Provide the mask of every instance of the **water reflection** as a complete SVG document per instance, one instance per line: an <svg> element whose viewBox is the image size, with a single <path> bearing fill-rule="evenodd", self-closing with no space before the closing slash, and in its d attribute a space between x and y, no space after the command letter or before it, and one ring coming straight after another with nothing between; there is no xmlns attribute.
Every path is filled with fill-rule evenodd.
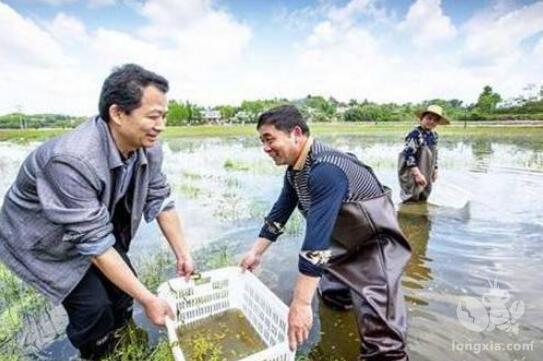
<svg viewBox="0 0 543 361"><path fill-rule="evenodd" d="M432 280L431 272L431 268L429 264L432 260L426 256L431 227L431 223L428 216L428 203L410 203L400 205L398 211L398 219L400 226L410 243L412 250L412 256L406 268L402 285L410 289L422 289L426 286L426 281ZM408 301L418 305L427 305L427 301L411 292L406 295Z"/></svg>

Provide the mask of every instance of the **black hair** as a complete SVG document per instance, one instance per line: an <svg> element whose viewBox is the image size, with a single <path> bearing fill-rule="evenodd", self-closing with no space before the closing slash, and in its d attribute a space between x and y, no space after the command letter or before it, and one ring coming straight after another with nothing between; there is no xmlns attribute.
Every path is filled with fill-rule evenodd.
<svg viewBox="0 0 543 361"><path fill-rule="evenodd" d="M277 129L289 133L297 126L300 127L304 135L310 135L310 130L301 113L294 105L282 105L273 108L263 113L258 117L257 130L264 125L273 125Z"/></svg>
<svg viewBox="0 0 543 361"><path fill-rule="evenodd" d="M126 64L119 67L114 68L112 73L106 79L103 84L99 100L99 113L102 119L109 123L109 108L114 104L118 105L121 110L128 114L133 110L140 106L144 88L151 84L164 93L167 93L169 89L168 81L163 77L140 66L135 64Z"/></svg>

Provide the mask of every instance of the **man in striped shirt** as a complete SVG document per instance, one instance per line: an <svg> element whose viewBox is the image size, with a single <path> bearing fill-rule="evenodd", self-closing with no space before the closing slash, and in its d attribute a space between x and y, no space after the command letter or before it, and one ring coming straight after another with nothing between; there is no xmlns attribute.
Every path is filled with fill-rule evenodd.
<svg viewBox="0 0 543 361"><path fill-rule="evenodd" d="M298 110L293 106L281 106L262 114L257 125L264 151L273 159L276 165L287 165L283 188L279 197L268 216L256 242L241 262L242 268L252 270L258 266L265 251L279 236L296 206L307 220L307 229L299 259L299 273L289 311L289 341L292 350L307 339L312 323L311 301L320 281L326 281L327 285L333 283L349 291L358 321L361 343L361 357L365 360L408 360L405 352L406 310L400 287L400 276L410 256L410 248L398 225L394 208L389 199L386 188L380 183L370 168L360 162L352 155L338 151L311 137L309 129Z"/></svg>

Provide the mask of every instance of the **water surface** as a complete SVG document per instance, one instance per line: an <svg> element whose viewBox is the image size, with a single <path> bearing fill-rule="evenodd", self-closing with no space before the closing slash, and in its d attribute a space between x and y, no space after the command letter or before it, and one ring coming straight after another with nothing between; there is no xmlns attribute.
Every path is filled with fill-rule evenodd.
<svg viewBox="0 0 543 361"><path fill-rule="evenodd" d="M543 348L543 292L540 278L543 270L543 140L526 142L522 137L499 138L479 136L442 139L439 158L441 182L459 187L469 194L470 204L462 209L417 205L397 207L400 224L413 247L413 256L407 268L403 281L409 312L408 349L412 360L538 360ZM222 259L235 264L256 238L263 218L279 193L284 170L274 166L260 149L255 138L183 138L164 141L165 159L164 170L170 181L184 225L186 236L194 249L208 249L198 257L200 269L211 268ZM310 357L321 360L354 360L358 352L358 337L352 313L330 310L314 301L316 317L309 341L301 350ZM288 305L297 273L297 255L304 232L304 223L299 214L294 214L286 233L269 250L257 275ZM338 136L321 139L339 148L351 151L374 169L380 179L398 194L395 168L402 140L395 136ZM29 359L64 359L76 355L63 333L66 321L62 310L54 309L51 322L46 316L36 324L44 330L39 337L25 337ZM0 193L4 193L14 178L22 160L38 144L19 145L0 142ZM165 245L154 223L142 226L132 245L131 255L139 265ZM145 320L139 308L135 320L151 334L151 343L163 336ZM482 331L467 324L471 317L478 324L487 324Z"/></svg>

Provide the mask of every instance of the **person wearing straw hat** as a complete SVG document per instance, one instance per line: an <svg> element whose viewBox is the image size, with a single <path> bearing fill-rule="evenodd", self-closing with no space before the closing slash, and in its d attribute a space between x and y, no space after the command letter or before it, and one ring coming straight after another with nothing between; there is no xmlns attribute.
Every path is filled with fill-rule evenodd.
<svg viewBox="0 0 543 361"><path fill-rule="evenodd" d="M438 172L438 134L434 130L437 125L447 125L451 122L444 114L441 106L433 104L428 106L425 110L417 113L420 124L407 135L405 139L405 147L399 155L398 166L398 176L401 190L400 195L402 202L422 201L426 201L430 195L432 188L432 184L437 180Z"/></svg>

